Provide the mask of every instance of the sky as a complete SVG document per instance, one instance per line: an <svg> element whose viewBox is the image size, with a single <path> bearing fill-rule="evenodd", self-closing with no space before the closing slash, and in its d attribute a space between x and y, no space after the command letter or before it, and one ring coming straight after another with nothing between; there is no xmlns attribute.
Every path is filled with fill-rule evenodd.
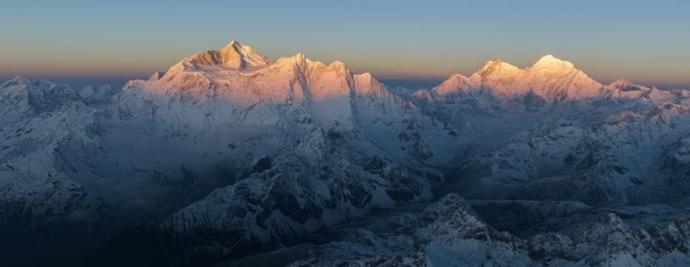
<svg viewBox="0 0 690 267"><path fill-rule="evenodd" d="M233 39L253 47L273 59L301 52L312 59L328 62L338 59L344 62L355 72L369 71L384 81L405 81L419 86L434 83L453 73L470 74L481 68L487 60L500 59L521 67L528 67L546 53L570 61L599 81L608 82L623 77L647 85L690 88L690 1L676 0L641 1L637 0L519 1L497 0L381 1L307 1L221 0L176 1L12 0L3 0L0 18L0 78L16 75L82 84L89 83L117 83L134 78L144 78L156 71L162 71L182 58L198 51L221 48Z"/></svg>

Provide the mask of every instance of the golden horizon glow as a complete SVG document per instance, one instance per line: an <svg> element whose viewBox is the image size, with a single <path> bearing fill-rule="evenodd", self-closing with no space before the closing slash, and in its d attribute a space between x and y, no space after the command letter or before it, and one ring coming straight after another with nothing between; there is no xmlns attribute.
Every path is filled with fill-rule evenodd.
<svg viewBox="0 0 690 267"><path fill-rule="evenodd" d="M690 7L690 2L670 0L650 1L504 1L442 0L429 3L396 1L365 1L331 2L309 1L287 2L259 1L204 4L200 3L141 1L96 2L86 1L47 1L37 5L23 1L9 0L0 19L0 35L0 76L18 75L35 76L116 76L126 78L146 77L152 72L165 70L185 56L204 50L220 48L233 39L252 46L273 59L301 52L311 59L327 62L338 59L344 62L355 72L371 72L380 79L441 79L455 73L468 75L479 69L487 60L500 59L520 67L530 66L539 57L548 54L570 61L595 79L604 83L622 77L648 85L676 84L690 86L690 35L686 34L690 21L685 13ZM160 6L165 3L165 12Z"/></svg>

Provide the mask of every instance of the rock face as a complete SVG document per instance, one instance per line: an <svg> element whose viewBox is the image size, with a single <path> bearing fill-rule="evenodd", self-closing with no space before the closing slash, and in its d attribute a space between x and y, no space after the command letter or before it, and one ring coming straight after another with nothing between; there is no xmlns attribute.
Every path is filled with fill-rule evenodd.
<svg viewBox="0 0 690 267"><path fill-rule="evenodd" d="M184 69L189 67L196 68L204 66L212 67L215 66L220 66L237 70L253 68L265 66L270 63L270 59L258 53L251 47L242 45L236 41L232 41L225 47L216 51L208 51L191 56L181 62L183 66L176 66Z"/></svg>
<svg viewBox="0 0 690 267"><path fill-rule="evenodd" d="M102 264L104 260L117 265L208 265L220 262L230 265L341 265L440 266L685 265L689 263L687 210L690 188L687 172L690 131L690 92L649 88L622 79L605 86L593 80L571 63L547 55L528 68L519 68L501 61L491 61L472 76L454 75L432 90L390 90L369 73L355 74L341 61L325 64L300 55L272 60L250 47L234 41L222 49L190 55L162 73L155 73L147 80L132 80L119 91L106 86L89 86L77 92L66 86L15 78L0 85L0 229L8 229L0 240L0 249L12 252L7 263L45 265L54 259ZM48 251L45 263L28 255L36 251ZM74 246L60 246L68 240L78 240Z"/></svg>
<svg viewBox="0 0 690 267"><path fill-rule="evenodd" d="M289 253L293 255L291 266L370 266L374 265L401 266L626 266L685 265L688 261L686 249L688 238L686 234L687 217L683 217L681 212L666 214L676 218L669 223L655 222L641 225L635 220L650 215L620 210L601 210L589 207L567 215L562 214L561 221L557 228L527 237L519 237L504 231L499 231L484 222L462 198L454 194L450 194L420 210L394 212L350 225L341 225L336 231L345 236L342 240L291 249ZM559 212L560 208L576 203L555 203L535 206L533 202L483 202L473 207L485 209L493 203L496 213L514 208L530 208L545 213ZM283 258L281 250L253 257L227 262L221 267L236 264L257 264L260 257ZM549 220L545 218L532 226L549 226ZM619 215L629 218L624 221Z"/></svg>

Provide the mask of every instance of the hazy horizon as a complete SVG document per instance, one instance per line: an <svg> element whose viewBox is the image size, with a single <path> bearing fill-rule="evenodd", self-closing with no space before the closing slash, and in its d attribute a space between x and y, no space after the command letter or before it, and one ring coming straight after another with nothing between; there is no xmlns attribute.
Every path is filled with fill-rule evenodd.
<svg viewBox="0 0 690 267"><path fill-rule="evenodd" d="M128 81L138 79L148 79L147 75L131 76L93 77L87 76L83 77L75 76L54 76L26 75L18 74L12 75L0 74L0 84L17 76L23 77L32 80L41 80L54 82L62 84L66 84L75 89L80 89L86 86L95 85L107 85L118 89L125 85ZM448 77L438 78L399 79L393 78L382 78L376 77L389 88L402 87L409 89L430 89L438 85ZM631 80L637 84L666 90L673 89L690 89L690 84L655 84L642 82ZM597 80L607 85L615 80ZM628 79L627 77L620 77Z"/></svg>
<svg viewBox="0 0 690 267"><path fill-rule="evenodd" d="M623 77L641 84L663 88L690 88L690 54L686 51L690 44L690 35L677 34L690 28L690 19L683 13L690 8L690 3L676 0L649 1L580 1L567 3L546 1L437 1L421 3L406 1L327 3L312 1L229 3L194 2L186 3L119 1L115 3L98 3L76 0L65 2L43 1L29 3L22 1L10 1L4 4L6 12L0 19L0 32L4 40L0 45L0 78L18 75L40 79L65 81L76 86L104 81L117 86L132 78L145 78L155 71L163 71L186 56L200 51L219 48L234 39L252 47L274 59L301 52L311 59L327 62L342 60L355 72L372 72L375 76L393 86L409 85L426 87L454 73L469 75L480 68L487 60L500 59L520 67L529 66L542 56L548 54L570 61L595 79L604 83Z"/></svg>

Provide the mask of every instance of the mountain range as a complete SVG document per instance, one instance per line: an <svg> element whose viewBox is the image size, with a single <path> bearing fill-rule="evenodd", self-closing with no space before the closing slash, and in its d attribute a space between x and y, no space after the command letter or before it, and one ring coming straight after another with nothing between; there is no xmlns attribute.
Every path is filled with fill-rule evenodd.
<svg viewBox="0 0 690 267"><path fill-rule="evenodd" d="M194 54L146 80L132 80L120 89L102 85L76 90L67 86L17 77L0 84L0 246L8 265L257 266L681 266L690 265L690 91L650 88L622 79L607 85L596 82L572 63L547 55L526 69L496 59L468 77L457 73L432 89L392 91L369 73L355 74L342 62L323 63L298 55L272 60L249 46L233 41L221 49Z"/></svg>

